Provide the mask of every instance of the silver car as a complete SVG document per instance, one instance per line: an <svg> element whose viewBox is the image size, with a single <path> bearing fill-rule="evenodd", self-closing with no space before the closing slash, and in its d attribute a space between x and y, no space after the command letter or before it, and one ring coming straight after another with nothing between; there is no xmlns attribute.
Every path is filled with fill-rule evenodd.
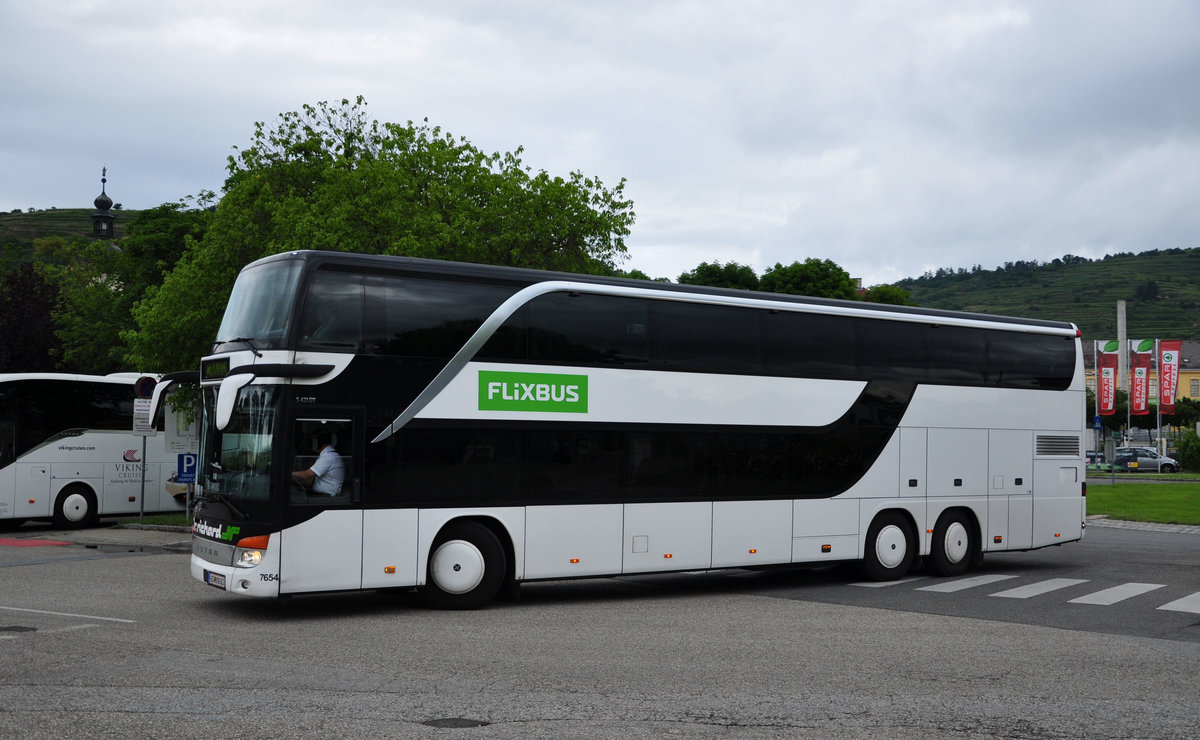
<svg viewBox="0 0 1200 740"><path fill-rule="evenodd" d="M1179 471L1179 463L1174 459L1160 454L1151 447L1121 447L1116 450L1118 462L1124 462L1127 458L1130 463L1136 460L1137 467L1129 466L1129 470L1154 471L1162 473L1171 473Z"/></svg>

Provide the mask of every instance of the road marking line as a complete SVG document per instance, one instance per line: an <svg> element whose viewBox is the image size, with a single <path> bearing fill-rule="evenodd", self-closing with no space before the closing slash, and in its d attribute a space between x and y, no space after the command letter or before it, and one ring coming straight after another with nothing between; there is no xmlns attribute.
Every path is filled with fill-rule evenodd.
<svg viewBox="0 0 1200 740"><path fill-rule="evenodd" d="M950 593L1014 578L1018 576L1010 575L992 574L994 575L984 575L961 579L920 588L915 590L929 591L943 593Z"/></svg>
<svg viewBox="0 0 1200 740"><path fill-rule="evenodd" d="M927 579L929 576L919 576L893 581L877 582L873 581L869 582L858 582L852 583L849 585L867 588L881 588L899 585Z"/></svg>
<svg viewBox="0 0 1200 740"><path fill-rule="evenodd" d="M1070 600L1068 603L1075 603L1107 606L1164 587L1162 584L1139 583L1128 583L1106 589Z"/></svg>
<svg viewBox="0 0 1200 740"><path fill-rule="evenodd" d="M65 613L33 609L3 606L0 606L0 610L14 611L56 616L72 617L132 624L136 623L136 620L132 620L70 613Z"/></svg>
<svg viewBox="0 0 1200 740"><path fill-rule="evenodd" d="M994 597L1022 599L1026 599L1065 588L1088 582L1086 579L1055 578L991 594Z"/></svg>
<svg viewBox="0 0 1200 740"><path fill-rule="evenodd" d="M1200 614L1200 592L1194 594L1158 607L1159 610L1163 610L1183 612Z"/></svg>

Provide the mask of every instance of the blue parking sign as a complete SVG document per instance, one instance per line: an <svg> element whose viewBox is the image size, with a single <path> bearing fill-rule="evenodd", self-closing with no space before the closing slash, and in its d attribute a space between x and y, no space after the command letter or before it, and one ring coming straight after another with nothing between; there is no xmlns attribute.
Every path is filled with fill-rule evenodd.
<svg viewBox="0 0 1200 740"><path fill-rule="evenodd" d="M181 483L195 483L196 472L198 463L198 455L194 453L182 453L178 455L177 474L177 481Z"/></svg>

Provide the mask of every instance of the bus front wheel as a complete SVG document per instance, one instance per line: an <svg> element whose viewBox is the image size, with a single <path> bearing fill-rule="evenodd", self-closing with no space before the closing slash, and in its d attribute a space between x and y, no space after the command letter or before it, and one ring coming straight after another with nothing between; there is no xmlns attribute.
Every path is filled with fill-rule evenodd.
<svg viewBox="0 0 1200 740"><path fill-rule="evenodd" d="M72 484L63 489L59 494L56 500L53 515L54 524L59 527L73 529L89 526L95 519L97 514L97 507L95 495L88 486L81 484Z"/></svg>
<svg viewBox="0 0 1200 740"><path fill-rule="evenodd" d="M872 580L879 581L895 580L903 576L910 570L916 555L916 541L908 522L902 515L894 511L886 511L876 517L868 530L862 568L866 576Z"/></svg>
<svg viewBox="0 0 1200 740"><path fill-rule="evenodd" d="M442 609L475 609L486 605L499 591L503 584L506 571L506 558L504 548L494 533L484 525L469 520L450 524L438 537L430 554L426 583L422 593L428 605Z"/></svg>

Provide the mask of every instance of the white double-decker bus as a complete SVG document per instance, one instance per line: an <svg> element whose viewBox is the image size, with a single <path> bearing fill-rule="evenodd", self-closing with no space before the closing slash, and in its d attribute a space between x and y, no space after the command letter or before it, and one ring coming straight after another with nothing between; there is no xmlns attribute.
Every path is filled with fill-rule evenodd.
<svg viewBox="0 0 1200 740"><path fill-rule="evenodd" d="M191 565L194 578L239 595L268 596L364 589L419 588L436 607L478 607L508 584L532 580L859 560L870 578L896 579L920 556L939 574L960 574L987 552L1028 550L1082 538L1086 496L1081 428L1085 399L1079 332L1072 324L423 260L312 251L276 255L246 266L236 282L212 354L202 360L202 456ZM319 495L293 479L292 471L308 469L328 441L341 458L345 481L336 495Z"/></svg>
<svg viewBox="0 0 1200 740"><path fill-rule="evenodd" d="M31 519L47 519L64 528L84 527L95 522L97 516L185 511L189 485L178 480L179 454L195 456L196 436L185 420L168 410L155 436L134 435L134 403L137 374L125 373L103 376L50 373L0 374L0 526L14 526Z"/></svg>

